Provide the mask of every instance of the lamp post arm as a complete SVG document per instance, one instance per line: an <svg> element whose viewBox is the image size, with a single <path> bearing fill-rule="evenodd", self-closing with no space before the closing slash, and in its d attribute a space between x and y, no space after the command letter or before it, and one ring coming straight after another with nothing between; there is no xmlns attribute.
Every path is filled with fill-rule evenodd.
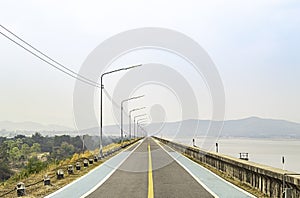
<svg viewBox="0 0 300 198"><path fill-rule="evenodd" d="M120 71L122 71L134 68L142 66L142 64L137 64L139 65L134 65L129 67L123 68L118 69L103 73L101 76L101 78L106 75L109 74Z"/></svg>

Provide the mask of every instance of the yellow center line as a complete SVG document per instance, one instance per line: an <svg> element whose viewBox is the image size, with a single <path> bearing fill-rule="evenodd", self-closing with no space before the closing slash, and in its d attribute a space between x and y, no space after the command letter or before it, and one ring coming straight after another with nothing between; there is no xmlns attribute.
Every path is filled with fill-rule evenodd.
<svg viewBox="0 0 300 198"><path fill-rule="evenodd" d="M152 169L152 165L151 152L150 145L148 142L148 154L149 158L148 173L148 198L152 198L154 197L153 188L153 184Z"/></svg>

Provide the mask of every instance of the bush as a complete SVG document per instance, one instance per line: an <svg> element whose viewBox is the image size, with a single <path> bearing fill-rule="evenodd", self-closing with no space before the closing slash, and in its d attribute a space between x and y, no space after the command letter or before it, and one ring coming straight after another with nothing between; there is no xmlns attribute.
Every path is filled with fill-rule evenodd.
<svg viewBox="0 0 300 198"><path fill-rule="evenodd" d="M4 181L11 177L13 173L6 164L2 163L0 163L0 181Z"/></svg>
<svg viewBox="0 0 300 198"><path fill-rule="evenodd" d="M45 162L40 161L37 157L33 157L29 159L28 162L27 167L26 165L25 169L28 174L39 173L39 172L47 167L47 163Z"/></svg>

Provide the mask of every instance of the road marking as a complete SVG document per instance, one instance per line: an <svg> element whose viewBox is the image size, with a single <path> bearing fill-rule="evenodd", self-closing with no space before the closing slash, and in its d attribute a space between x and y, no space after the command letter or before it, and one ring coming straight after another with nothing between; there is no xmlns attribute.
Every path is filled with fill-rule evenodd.
<svg viewBox="0 0 300 198"><path fill-rule="evenodd" d="M148 198L152 198L154 197L153 188L153 183L152 168L151 150L149 142L148 143L148 152L149 158L148 173Z"/></svg>
<svg viewBox="0 0 300 198"><path fill-rule="evenodd" d="M215 193L202 182L197 177L197 176L192 173L185 165L180 162L179 161L176 157L172 156L163 146L163 145L167 147L173 151L173 152L178 154L180 156L186 159L192 163L196 165L201 167L214 176L228 185L241 192L249 197L254 198L255 196L248 192L238 187L222 178L216 174L205 168L200 165L194 161L188 158L180 153L176 151L168 145L164 144L157 140L154 141L178 163L197 180L199 184L205 185L202 187L206 187L209 192L211 193L212 191L213 195L213 196L218 197Z"/></svg>
<svg viewBox="0 0 300 198"><path fill-rule="evenodd" d="M155 140L155 143L159 145L169 156L173 159L186 171L200 184L203 188L207 191L215 198L219 198L219 196L217 195L209 188L201 181L200 181L198 177L197 177L187 168L180 162L175 158L162 146L158 140ZM168 146L171 149L175 152L176 152L175 150Z"/></svg>
<svg viewBox="0 0 300 198"><path fill-rule="evenodd" d="M131 151L129 155L122 160L106 177L95 186L79 198L84 198L86 197L98 189L112 174L126 161L137 148L141 145L144 140L140 140L137 146ZM125 149L127 150L121 151L123 152L128 150L135 145L137 144L135 143L132 145Z"/></svg>
<svg viewBox="0 0 300 198"><path fill-rule="evenodd" d="M134 143L127 148L111 158L110 158L106 161L96 167L92 170L90 171L86 174L81 177L78 178L65 186L54 192L46 196L45 198L49 198L57 196L57 195L73 185L79 182L83 179L90 176L90 175L94 174L97 170L103 166L105 166L107 162L113 158L118 156L122 153L126 151L137 144L137 143ZM133 153L135 149L141 145L141 144L145 139L138 141L138 144L129 154L129 155L124 158L112 171L109 175L111 175L126 159ZM97 189L92 189L94 190L89 190L87 194L86 192L82 197L84 197L91 193L93 191ZM99 184L102 184L106 179L107 181L107 176L97 185L99 188Z"/></svg>

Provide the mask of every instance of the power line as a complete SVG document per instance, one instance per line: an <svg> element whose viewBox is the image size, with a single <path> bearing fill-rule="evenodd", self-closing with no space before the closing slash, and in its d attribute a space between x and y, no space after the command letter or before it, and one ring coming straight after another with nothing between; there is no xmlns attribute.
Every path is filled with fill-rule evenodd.
<svg viewBox="0 0 300 198"><path fill-rule="evenodd" d="M21 41L33 49L37 52L41 54L53 62L60 66L60 67L57 66L50 62L44 58L40 56L36 53L30 50L24 46L8 36L4 33L0 31L1 36L2 35L17 45L36 57L41 60L58 70L73 78L74 78L82 82L94 87L100 88L100 84L97 82L91 80L75 72L67 67L56 61L44 53L39 50L11 31L2 25L0 23L0 27L2 28ZM105 88L104 91L109 100L113 103L112 104L118 108L120 108L120 105L114 101ZM126 112L124 113L127 115L128 115ZM61 69L64 68L65 70ZM80 77L82 78L77 78Z"/></svg>
<svg viewBox="0 0 300 198"><path fill-rule="evenodd" d="M58 70L71 77L91 86L99 88L102 86L97 82L93 81L75 72L64 65L53 59L23 39L2 25L0 23L0 27L21 41L34 50L35 50L35 52L29 49L15 40L10 37L1 31L0 30L0 34L17 45L25 50L34 56L46 63ZM105 89L104 90L107 96L110 100L114 106L120 108L119 104L116 103ZM43 55L44 57L41 57L39 54ZM49 60L44 59L45 56ZM50 59L53 63L49 61ZM126 112L124 114L128 115ZM56 66L59 65L60 67Z"/></svg>
<svg viewBox="0 0 300 198"><path fill-rule="evenodd" d="M75 72L63 65L56 61L39 50L9 30L2 25L0 23L1 28L2 28L17 38L24 43L29 46L36 51L55 63L61 67L59 67L50 62L44 58L40 56L36 53L30 50L24 46L8 36L4 33L0 31L1 36L2 35L17 45L36 57L53 67L58 70L66 74L71 77L76 79L91 86L100 88L100 84L87 78ZM64 68L65 70L61 69Z"/></svg>
<svg viewBox="0 0 300 198"><path fill-rule="evenodd" d="M105 88L103 89L107 97L112 103L113 105L120 109L121 107L118 103L113 100L112 97L106 89Z"/></svg>

